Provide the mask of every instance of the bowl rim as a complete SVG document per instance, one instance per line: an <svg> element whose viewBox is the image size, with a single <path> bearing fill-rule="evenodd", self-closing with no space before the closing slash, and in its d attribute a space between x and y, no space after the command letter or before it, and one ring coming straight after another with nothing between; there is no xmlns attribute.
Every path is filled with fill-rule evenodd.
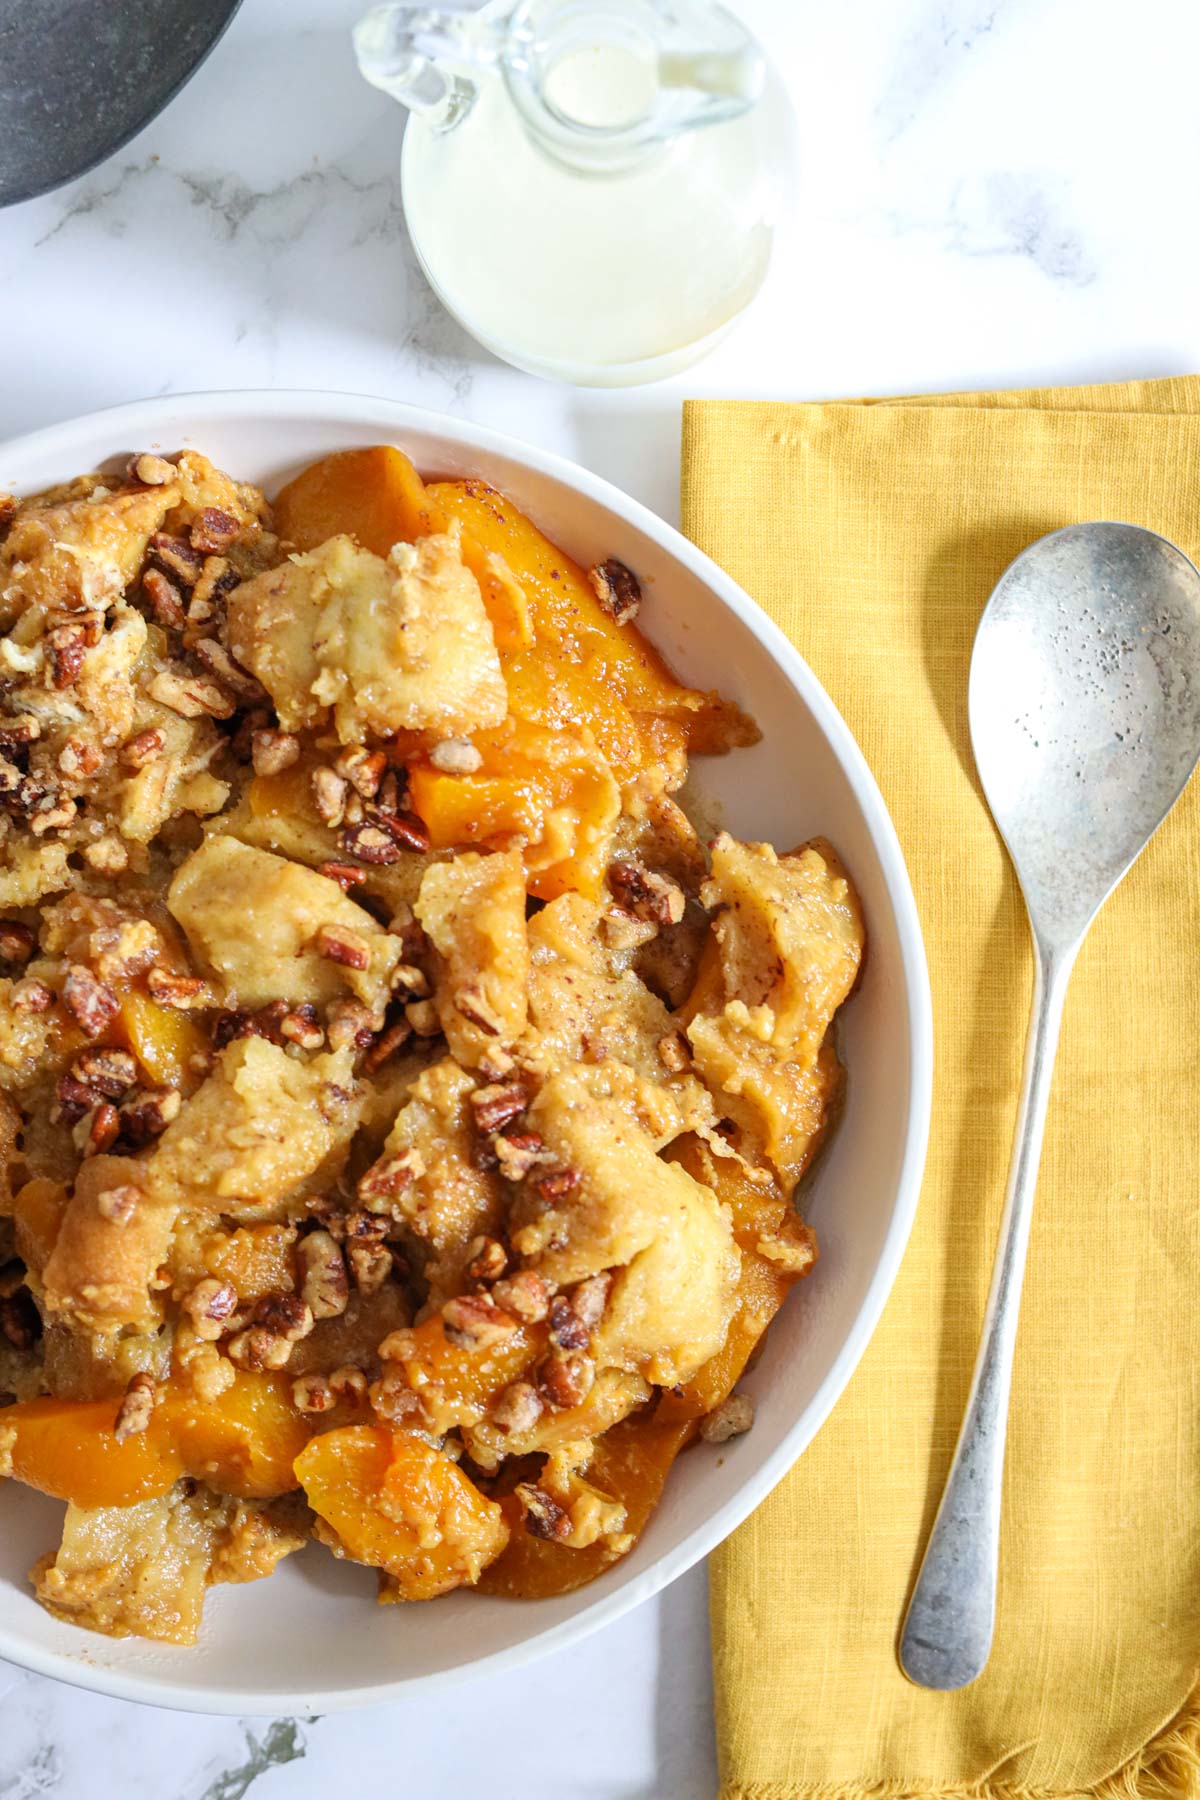
<svg viewBox="0 0 1200 1800"><path fill-rule="evenodd" d="M873 1275L853 1326L813 1398L762 1466L698 1527L615 1593L584 1605L576 1615L512 1645L455 1667L354 1688L281 1693L255 1697L222 1687L202 1687L114 1669L24 1643L0 1623L0 1657L26 1670L112 1697L188 1712L242 1716L303 1716L375 1705L521 1666L575 1643L649 1599L715 1549L766 1498L811 1442L844 1390L876 1329L911 1234L925 1165L932 1097L933 1039L931 994L922 931L903 852L877 783L846 722L806 662L780 629L740 586L682 533L610 482L562 456L495 429L380 396L320 389L230 389L155 396L89 412L0 442L0 481L12 479L19 461L48 454L99 428L108 428L121 449L186 410L190 435L201 435L205 421L231 416L282 426L293 420L339 425L376 423L396 433L420 431L521 464L616 512L709 587L778 665L816 720L862 809L895 914L901 977L908 997L910 1074L904 1147L891 1217Z"/></svg>

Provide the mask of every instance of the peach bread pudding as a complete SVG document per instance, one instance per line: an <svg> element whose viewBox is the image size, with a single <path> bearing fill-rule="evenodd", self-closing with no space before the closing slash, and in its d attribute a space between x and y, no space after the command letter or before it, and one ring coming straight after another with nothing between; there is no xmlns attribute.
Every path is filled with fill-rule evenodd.
<svg viewBox="0 0 1200 1800"><path fill-rule="evenodd" d="M560 1593L592 1579L636 1542L681 1449L746 1429L753 1410L733 1389L774 1313L817 1254L793 1195L830 1122L840 1083L830 1024L856 980L864 938L856 896L830 848L701 839L677 798L690 758L754 742L756 727L730 702L680 685L640 631L638 577L615 559L584 572L499 493L478 480L424 481L397 448L333 454L296 477L274 503L195 453L135 456L121 476L93 474L0 509L0 1472L67 1503L61 1543L30 1572L39 1601L57 1616L108 1634L194 1642L208 1585L259 1578L310 1539L376 1571L381 1602L426 1600L465 1584L520 1598Z"/></svg>

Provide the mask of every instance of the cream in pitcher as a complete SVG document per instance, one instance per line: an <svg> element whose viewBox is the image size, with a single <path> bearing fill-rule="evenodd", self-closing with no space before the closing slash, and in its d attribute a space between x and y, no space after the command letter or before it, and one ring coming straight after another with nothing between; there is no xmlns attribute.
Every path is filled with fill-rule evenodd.
<svg viewBox="0 0 1200 1800"><path fill-rule="evenodd" d="M355 50L365 78L410 108L401 169L410 236L426 274L445 304L483 345L521 368L579 383L614 386L661 378L699 358L753 298L765 275L772 242L775 175L786 162L788 117L757 44L730 12L705 0L499 0L469 15L394 4L375 8L355 29Z"/></svg>

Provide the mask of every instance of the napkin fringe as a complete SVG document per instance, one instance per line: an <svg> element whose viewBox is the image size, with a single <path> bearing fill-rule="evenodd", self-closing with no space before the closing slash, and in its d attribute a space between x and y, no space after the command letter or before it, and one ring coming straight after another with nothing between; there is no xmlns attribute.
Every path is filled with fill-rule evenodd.
<svg viewBox="0 0 1200 1800"><path fill-rule="evenodd" d="M867 1784L855 1783L756 1782L723 1784L717 1800L1196 1800L1200 1793L1200 1686L1196 1687L1175 1717L1124 1765L1089 1788L1055 1789L994 1780L923 1787L904 1780L885 1780Z"/></svg>

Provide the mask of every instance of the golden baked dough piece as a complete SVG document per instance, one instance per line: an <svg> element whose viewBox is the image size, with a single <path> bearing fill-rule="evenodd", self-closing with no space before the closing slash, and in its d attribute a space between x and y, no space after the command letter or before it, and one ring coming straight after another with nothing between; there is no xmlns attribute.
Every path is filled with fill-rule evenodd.
<svg viewBox="0 0 1200 1800"><path fill-rule="evenodd" d="M852 988L862 956L863 925L856 895L831 856L812 846L781 858L767 845L739 844L723 833L714 847L712 879L705 885L703 900L715 910L712 940L684 1016L695 1067L715 1095L718 1108L740 1128L742 1149L753 1159L766 1158L787 1187L793 1186L814 1153L840 1085L840 1069L833 1047L824 1042L834 1015Z"/></svg>
<svg viewBox="0 0 1200 1800"><path fill-rule="evenodd" d="M591 1344L597 1367L618 1366L667 1386L684 1380L722 1347L733 1312L740 1260L729 1217L710 1189L658 1155L659 1144L645 1125L627 1079L614 1082L611 1068L576 1065L549 1079L529 1112L530 1125L578 1178L571 1189L514 1234L513 1243L523 1258L558 1285L568 1285L605 1270L616 1271L603 1321Z"/></svg>
<svg viewBox="0 0 1200 1800"><path fill-rule="evenodd" d="M738 1008L737 1021L758 1038L808 1067L814 1062L832 1017L850 991L858 971L865 936L857 896L842 872L813 845L781 858L769 844L742 843L722 832L713 844L711 876L702 889L703 903L714 913L713 931L720 948L726 1006Z"/></svg>
<svg viewBox="0 0 1200 1800"><path fill-rule="evenodd" d="M511 1046L525 1029L529 972L529 947L525 915L525 877L519 851L484 856L470 851L426 869L415 910L439 957L435 977L435 1002L451 1053L462 1063L475 1066L492 1046Z"/></svg>
<svg viewBox="0 0 1200 1800"><path fill-rule="evenodd" d="M184 932L197 962L219 982L230 1004L254 1008L276 999L323 1006L350 991L380 1014L388 998L390 977L402 955L401 939L389 934L335 882L298 863L214 831L179 868L168 891L168 906Z"/></svg>
<svg viewBox="0 0 1200 1800"><path fill-rule="evenodd" d="M657 1047L674 1026L665 1006L618 957L607 951L601 932L605 906L573 892L562 895L545 906L529 923L530 958L529 997L530 1020L536 1034L535 1057L552 1069L577 1060L598 1062L609 1056L625 1063L650 1080L662 1080L666 1072Z"/></svg>
<svg viewBox="0 0 1200 1800"><path fill-rule="evenodd" d="M476 1167L473 1155L476 1139L469 1097L476 1082L450 1057L419 1074L385 1144L384 1157L409 1155L419 1172L399 1189L391 1204L429 1256L423 1272L429 1284L428 1310L436 1310L448 1297L461 1291L468 1247L476 1236L498 1232L504 1208L497 1176Z"/></svg>
<svg viewBox="0 0 1200 1800"><path fill-rule="evenodd" d="M0 549L0 629L9 630L25 611L104 609L119 597L140 570L150 537L180 498L179 488L169 485L113 492L100 485L69 499L28 501L18 508ZM21 631L21 642L34 634Z"/></svg>
<svg viewBox="0 0 1200 1800"><path fill-rule="evenodd" d="M236 481L199 452L189 450L181 453L176 460L178 501L165 523L170 532L185 535L204 509L215 507L228 514L248 533L270 522L270 509L262 492L252 485Z"/></svg>
<svg viewBox="0 0 1200 1800"><path fill-rule="evenodd" d="M113 1637L135 1636L183 1645L196 1643L205 1592L213 1583L250 1581L268 1576L282 1559L308 1541L299 1509L221 1498L201 1489L186 1492L179 1486L166 1495L125 1506L88 1509L68 1504L60 1548L31 1571L38 1600L54 1616Z"/></svg>
<svg viewBox="0 0 1200 1800"><path fill-rule="evenodd" d="M229 642L234 655L270 691L285 730L320 725L331 708L339 741L348 744L406 729L453 737L501 723L507 712L507 694L491 627L476 579L462 562L456 537L428 536L415 545L397 544L386 560L359 548L343 534L234 590L228 604Z"/></svg>
<svg viewBox="0 0 1200 1800"><path fill-rule="evenodd" d="M287 1055L283 1049L261 1038L241 1038L225 1046L214 1069L163 1134L147 1164L147 1186L153 1198L229 1215L240 1221L284 1216L287 1196L318 1172L332 1179L347 1151L359 1117L351 1049L321 1055L306 1064Z"/></svg>
<svg viewBox="0 0 1200 1800"><path fill-rule="evenodd" d="M128 1327L147 1328L161 1318L162 1297L150 1283L167 1254L175 1211L170 1202L147 1194L146 1165L128 1157L96 1156L82 1163L52 1251L42 1273L43 1303L50 1321L106 1335Z"/></svg>

